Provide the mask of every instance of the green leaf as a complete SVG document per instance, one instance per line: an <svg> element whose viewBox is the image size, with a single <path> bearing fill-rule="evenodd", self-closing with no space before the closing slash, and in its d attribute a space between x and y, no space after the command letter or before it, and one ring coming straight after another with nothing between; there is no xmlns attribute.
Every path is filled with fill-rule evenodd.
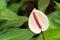
<svg viewBox="0 0 60 40"><path fill-rule="evenodd" d="M36 40L38 38L32 38L29 40Z"/></svg>
<svg viewBox="0 0 60 40"><path fill-rule="evenodd" d="M15 3L10 5L9 4L8 9L9 9L15 12L17 12L20 7L21 7L20 3Z"/></svg>
<svg viewBox="0 0 60 40"><path fill-rule="evenodd" d="M21 1L23 0L20 1L22 2L18 3L14 3L8 6L9 9L15 12L16 12L23 7L24 7L25 3L24 2L28 0ZM25 5L25 7L26 7L26 6Z"/></svg>
<svg viewBox="0 0 60 40"><path fill-rule="evenodd" d="M60 3L56 2L55 2L58 8L60 8Z"/></svg>
<svg viewBox="0 0 60 40"><path fill-rule="evenodd" d="M0 12L5 9L7 5L6 0L0 0Z"/></svg>
<svg viewBox="0 0 60 40"><path fill-rule="evenodd" d="M27 9L27 5L25 5L27 4L23 5L20 9L24 11L28 10Z"/></svg>
<svg viewBox="0 0 60 40"><path fill-rule="evenodd" d="M7 8L4 12L0 13L0 29L4 28L5 27L18 27L25 23L28 19L27 17L23 16L19 16L15 13L8 9ZM1 20L5 20L3 21L1 23Z"/></svg>
<svg viewBox="0 0 60 40"><path fill-rule="evenodd" d="M6 10L0 13L0 20L13 20L18 19L18 18L17 14L12 11L8 9L4 9Z"/></svg>
<svg viewBox="0 0 60 40"><path fill-rule="evenodd" d="M25 29L13 28L12 29L8 29L8 30L4 32L0 32L0 40L28 40L32 38L34 34L31 32L29 31L31 30Z"/></svg>
<svg viewBox="0 0 60 40"><path fill-rule="evenodd" d="M60 11L59 10L55 10L57 11L53 12L50 14L48 16L50 23L50 25L52 29L59 28L60 30Z"/></svg>
<svg viewBox="0 0 60 40"><path fill-rule="evenodd" d="M45 12L46 8L47 8L50 2L50 0L38 0L38 9L43 12Z"/></svg>
<svg viewBox="0 0 60 40"><path fill-rule="evenodd" d="M55 40L59 38L60 38L60 29L51 29L49 30L48 30L44 32L44 36L45 40ZM42 35L41 35L36 39L38 40L42 40Z"/></svg>
<svg viewBox="0 0 60 40"><path fill-rule="evenodd" d="M3 29L5 27L19 27L25 23L28 19L27 17L23 16L19 16L19 19L8 21L10 20L6 21L2 22L4 21L0 22L0 29Z"/></svg>

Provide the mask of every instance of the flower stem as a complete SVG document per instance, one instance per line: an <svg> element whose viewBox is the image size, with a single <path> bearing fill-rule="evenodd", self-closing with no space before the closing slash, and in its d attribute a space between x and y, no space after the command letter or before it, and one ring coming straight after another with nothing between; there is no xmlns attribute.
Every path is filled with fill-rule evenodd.
<svg viewBox="0 0 60 40"><path fill-rule="evenodd" d="M42 40L45 40L43 31L41 31L42 36Z"/></svg>

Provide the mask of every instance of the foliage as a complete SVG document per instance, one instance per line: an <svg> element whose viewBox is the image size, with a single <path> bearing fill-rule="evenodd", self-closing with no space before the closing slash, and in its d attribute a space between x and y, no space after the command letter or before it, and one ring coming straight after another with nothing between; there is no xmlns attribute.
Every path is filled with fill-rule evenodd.
<svg viewBox="0 0 60 40"><path fill-rule="evenodd" d="M40 35L38 35L38 37L36 36L36 37L34 36L35 34L31 32L28 28L28 26L26 26L26 23L28 21L28 17L30 13L29 13L33 7L34 8L35 5L34 4L37 4L37 7L36 8L38 8L41 11L46 13L48 13L47 17L48 16L49 19L50 25L49 29L44 32L44 38L45 38L45 40L60 40L60 3L57 2L55 1L52 1L53 2L55 3L55 6L54 6L55 10L51 12L49 12L49 13L46 10L49 10L47 8L49 8L49 4L51 3L51 0L38 0L38 1L35 0L32 1L32 0L29 1L29 0L19 0L19 2L15 2L15 0L0 0L0 40L42 40L42 36L40 32ZM23 12L24 15L23 16L19 15L22 14L22 12ZM9 3L8 2L10 2L10 5L8 5ZM25 23L24 27L23 26L24 23ZM28 6L28 5L31 5L31 6ZM27 27L27 28L24 28L24 27ZM12 1L11 3L10 1ZM29 2L31 2L30 4ZM29 9L31 7L31 9ZM20 28L21 26L22 28ZM32 2L34 2L32 3ZM21 12L21 11L23 11ZM25 13L25 12L27 12ZM18 13L20 13L18 14ZM28 13L26 14L26 13ZM26 16L26 15L28 15ZM14 1L14 2L13 2ZM37 3L36 2L37 2ZM29 11L30 10L30 11ZM25 15L25 16L24 16Z"/></svg>
<svg viewBox="0 0 60 40"><path fill-rule="evenodd" d="M44 32L44 34L45 40L57 40L55 39L60 38L60 29L51 29ZM42 35L41 35L36 39L38 40L42 40L42 36L41 38Z"/></svg>
<svg viewBox="0 0 60 40"><path fill-rule="evenodd" d="M0 32L0 40L29 40L31 38L33 38L31 37L35 34L31 33L28 29L23 29L15 28L11 28L13 29L8 29L8 30L4 32ZM26 32L26 33L25 34L25 32Z"/></svg>
<svg viewBox="0 0 60 40"><path fill-rule="evenodd" d="M44 13L46 9L47 8L50 2L50 0L38 0L38 6L39 10L43 11Z"/></svg>

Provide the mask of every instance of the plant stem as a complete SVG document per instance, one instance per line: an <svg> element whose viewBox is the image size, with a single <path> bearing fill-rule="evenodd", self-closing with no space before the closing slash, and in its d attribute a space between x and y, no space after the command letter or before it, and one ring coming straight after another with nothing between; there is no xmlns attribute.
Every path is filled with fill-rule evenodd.
<svg viewBox="0 0 60 40"><path fill-rule="evenodd" d="M45 40L43 31L41 31L42 36L42 40Z"/></svg>

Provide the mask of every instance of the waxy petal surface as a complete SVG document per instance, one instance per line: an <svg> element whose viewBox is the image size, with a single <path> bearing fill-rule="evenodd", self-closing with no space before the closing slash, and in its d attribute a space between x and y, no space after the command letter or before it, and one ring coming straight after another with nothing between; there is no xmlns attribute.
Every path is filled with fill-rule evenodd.
<svg viewBox="0 0 60 40"><path fill-rule="evenodd" d="M29 17L28 25L29 25L30 30L36 34L38 34L42 31L43 31L47 30L49 26L49 22L47 16L42 12L34 8Z"/></svg>

